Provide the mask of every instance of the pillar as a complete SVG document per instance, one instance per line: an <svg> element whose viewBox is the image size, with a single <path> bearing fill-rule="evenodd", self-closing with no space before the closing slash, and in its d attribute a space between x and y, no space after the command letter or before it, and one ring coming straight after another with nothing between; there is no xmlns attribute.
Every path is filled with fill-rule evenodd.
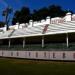
<svg viewBox="0 0 75 75"><path fill-rule="evenodd" d="M66 35L66 43L68 49L69 45L68 33Z"/></svg>
<svg viewBox="0 0 75 75"><path fill-rule="evenodd" d="M9 38L9 48L11 44L11 40Z"/></svg>
<svg viewBox="0 0 75 75"><path fill-rule="evenodd" d="M25 38L23 38L23 49L25 46Z"/></svg>
<svg viewBox="0 0 75 75"><path fill-rule="evenodd" d="M44 36L42 36L42 49L44 46Z"/></svg>

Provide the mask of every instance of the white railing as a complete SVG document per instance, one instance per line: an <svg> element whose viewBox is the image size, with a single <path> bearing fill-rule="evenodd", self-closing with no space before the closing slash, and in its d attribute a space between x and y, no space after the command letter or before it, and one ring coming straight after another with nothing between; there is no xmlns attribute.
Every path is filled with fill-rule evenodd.
<svg viewBox="0 0 75 75"><path fill-rule="evenodd" d="M75 61L75 51L7 51L3 50L1 51L0 52L0 56L3 57L7 57L20 58L34 59L38 59L51 60L66 60Z"/></svg>

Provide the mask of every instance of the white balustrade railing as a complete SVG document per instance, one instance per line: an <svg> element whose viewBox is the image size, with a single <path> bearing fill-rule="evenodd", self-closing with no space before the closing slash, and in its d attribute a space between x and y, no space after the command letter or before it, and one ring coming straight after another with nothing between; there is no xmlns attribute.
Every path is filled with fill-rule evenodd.
<svg viewBox="0 0 75 75"><path fill-rule="evenodd" d="M75 61L75 51L7 51L4 50L0 51L0 56L3 57L8 57L17 58L21 58L34 59L38 59L51 60L64 60Z"/></svg>

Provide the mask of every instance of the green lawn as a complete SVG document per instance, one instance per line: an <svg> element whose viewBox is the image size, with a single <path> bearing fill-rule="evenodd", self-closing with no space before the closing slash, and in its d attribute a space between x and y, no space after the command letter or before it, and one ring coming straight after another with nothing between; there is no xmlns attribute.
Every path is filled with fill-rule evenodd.
<svg viewBox="0 0 75 75"><path fill-rule="evenodd" d="M40 61L34 60L36 61L32 60L18 59L14 59L4 58L0 58L0 75L75 75L75 62L61 62L47 61Z"/></svg>

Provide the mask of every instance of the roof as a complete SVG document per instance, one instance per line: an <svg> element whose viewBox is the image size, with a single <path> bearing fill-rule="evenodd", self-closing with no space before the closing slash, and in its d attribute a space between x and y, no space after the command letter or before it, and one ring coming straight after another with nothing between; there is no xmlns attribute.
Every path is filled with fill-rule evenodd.
<svg viewBox="0 0 75 75"><path fill-rule="evenodd" d="M75 21L68 21L70 22L66 22L54 24L49 24L45 32L44 33L43 35L42 33L44 29L45 29L46 25L41 25L29 27L20 29L15 29L17 30L13 29L15 30L9 30L4 32L0 32L0 39L5 39L14 38L18 38L22 37L20 38L25 37L37 36L48 35L52 35L57 34L70 33L75 32Z"/></svg>

